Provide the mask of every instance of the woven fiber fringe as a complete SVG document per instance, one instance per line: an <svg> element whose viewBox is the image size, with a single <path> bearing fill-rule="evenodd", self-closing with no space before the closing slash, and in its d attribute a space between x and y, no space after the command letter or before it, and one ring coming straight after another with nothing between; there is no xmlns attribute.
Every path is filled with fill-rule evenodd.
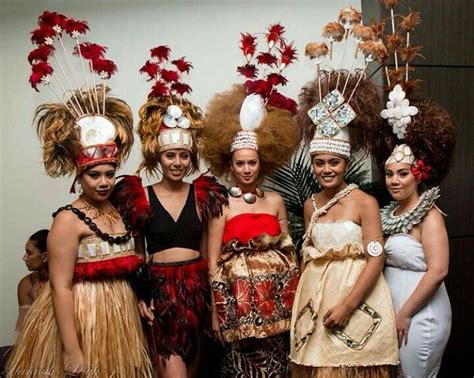
<svg viewBox="0 0 474 378"><path fill-rule="evenodd" d="M376 366L341 367L318 367L304 366L292 363L291 366L291 378L388 378L395 377L395 367L390 365Z"/></svg>
<svg viewBox="0 0 474 378"><path fill-rule="evenodd" d="M74 307L79 343L83 352L85 361L85 371L83 376L103 378L113 377L149 377L153 376L149 359L144 344L144 338L137 309L136 301L128 283L124 280L80 281L73 286ZM15 377L49 376L64 377L62 345L53 312L50 286L48 284L34 303L25 321L7 366L8 376Z"/></svg>

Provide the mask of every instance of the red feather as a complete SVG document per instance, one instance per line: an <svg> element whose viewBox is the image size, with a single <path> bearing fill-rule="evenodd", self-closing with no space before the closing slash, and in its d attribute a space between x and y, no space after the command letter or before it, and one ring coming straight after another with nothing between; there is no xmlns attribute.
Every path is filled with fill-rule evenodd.
<svg viewBox="0 0 474 378"><path fill-rule="evenodd" d="M274 73L272 73L268 75L267 79L270 83L272 86L283 85L283 86L287 84L287 82L288 82L286 78L280 74Z"/></svg>
<svg viewBox="0 0 474 378"><path fill-rule="evenodd" d="M296 60L297 56L296 48L294 46L292 41L290 44L283 43L281 49L279 49L279 50L281 54L281 62L286 66L290 64L295 60Z"/></svg>
<svg viewBox="0 0 474 378"><path fill-rule="evenodd" d="M140 258L136 255L125 256L106 260L102 260L93 262L81 263L76 264L74 268L74 280L80 280L106 279L109 278L124 278L126 277L135 271L145 262L143 258Z"/></svg>
<svg viewBox="0 0 474 378"><path fill-rule="evenodd" d="M49 26L52 27L57 25L64 29L67 21L67 17L62 14L60 14L56 12L45 11L39 16L38 21L38 25L41 25L40 26L44 24Z"/></svg>
<svg viewBox="0 0 474 378"><path fill-rule="evenodd" d="M270 42L277 42L281 37L285 31L284 27L280 24L279 23L271 25L267 28L268 32L266 35L267 41L270 45Z"/></svg>
<svg viewBox="0 0 474 378"><path fill-rule="evenodd" d="M88 25L86 21L81 21L73 19L69 18L71 19L67 19L67 21L65 27L66 32L72 37L74 33L85 34L89 29Z"/></svg>
<svg viewBox="0 0 474 378"><path fill-rule="evenodd" d="M278 61L276 56L270 53L266 52L262 52L257 56L257 60L258 64L265 64L269 66L274 65L278 62L276 61Z"/></svg>
<svg viewBox="0 0 474 378"><path fill-rule="evenodd" d="M110 60L106 59L99 58L99 59L92 60L92 64L93 70L101 76L104 75L106 79L110 79L111 76L116 73L117 69L117 68L114 62Z"/></svg>
<svg viewBox="0 0 474 378"><path fill-rule="evenodd" d="M261 80L247 80L244 85L245 85L247 92L247 94L251 94L253 93L260 94L263 98L267 98L270 94L272 90L272 86L268 81L259 79Z"/></svg>
<svg viewBox="0 0 474 378"><path fill-rule="evenodd" d="M281 94L276 91L273 91L268 100L268 104L277 108L278 108L290 111L292 114L296 114L297 110L297 103L293 100Z"/></svg>
<svg viewBox="0 0 474 378"><path fill-rule="evenodd" d="M179 80L179 76L177 71L171 70L164 69L160 70L160 75L162 79L166 82L176 82Z"/></svg>
<svg viewBox="0 0 474 378"><path fill-rule="evenodd" d="M237 71L242 75L247 78L252 79L256 78L257 74L258 74L258 70L255 65L251 64L246 64L246 65L238 67L237 66Z"/></svg>
<svg viewBox="0 0 474 378"><path fill-rule="evenodd" d="M180 59L174 60L171 63L176 66L179 71L189 73L190 69L194 67L193 66L191 62L185 60L185 57L181 57Z"/></svg>
<svg viewBox="0 0 474 378"><path fill-rule="evenodd" d="M170 49L168 46L164 45L160 45L150 50L151 54L151 57L155 57L161 62L169 59Z"/></svg>
<svg viewBox="0 0 474 378"><path fill-rule="evenodd" d="M134 231L141 231L147 224L150 219L152 212L144 189L142 185L142 181L140 177L131 175L127 175L117 182L110 198L111 203L115 206L125 221L129 223Z"/></svg>
<svg viewBox="0 0 474 378"><path fill-rule="evenodd" d="M54 51L54 47L50 45L40 45L40 46L33 50L28 54L28 60L31 65L32 63L40 61L47 62L48 58Z"/></svg>
<svg viewBox="0 0 474 378"><path fill-rule="evenodd" d="M55 37L57 33L56 32L52 27L45 24L43 24L37 29L31 32L32 36L31 37L31 41L36 44L40 45L45 43L46 39Z"/></svg>
<svg viewBox="0 0 474 378"><path fill-rule="evenodd" d="M187 93L191 93L192 92L192 88L188 85L184 83L180 82L176 82L171 85L171 89L181 96Z"/></svg>
<svg viewBox="0 0 474 378"><path fill-rule="evenodd" d="M241 33L241 45L240 47L244 55L247 59L250 59L255 54L256 48L256 37L249 33Z"/></svg>
<svg viewBox="0 0 474 378"><path fill-rule="evenodd" d="M218 183L215 177L201 175L195 180L193 182L198 208L202 219L205 220L222 215L224 206L228 206L228 191L224 186Z"/></svg>
<svg viewBox="0 0 474 378"><path fill-rule="evenodd" d="M159 70L159 67L157 63L152 62L148 60L145 64L145 65L140 68L139 72L143 74L147 74L149 77L150 78L146 81L149 81L156 78L158 74Z"/></svg>
<svg viewBox="0 0 474 378"><path fill-rule="evenodd" d="M157 98L167 96L169 95L169 89L166 83L165 83L161 81L156 81L151 90L148 96L149 100L151 98Z"/></svg>
<svg viewBox="0 0 474 378"><path fill-rule="evenodd" d="M32 65L32 73L30 76L29 80L31 85L35 90L39 92L38 88L37 90L37 85L42 82L42 78L53 73L53 69L48 63L41 61Z"/></svg>
<svg viewBox="0 0 474 378"><path fill-rule="evenodd" d="M87 59L92 60L102 59L107 49L107 47L96 44L94 43L84 42L79 44L79 48L78 50L77 46L75 46L73 52L74 55L79 55L79 50L80 48L80 52L83 58Z"/></svg>

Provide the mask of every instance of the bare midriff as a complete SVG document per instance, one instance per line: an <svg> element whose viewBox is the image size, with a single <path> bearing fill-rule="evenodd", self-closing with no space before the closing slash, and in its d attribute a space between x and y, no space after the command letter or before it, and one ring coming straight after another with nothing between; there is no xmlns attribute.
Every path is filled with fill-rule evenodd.
<svg viewBox="0 0 474 378"><path fill-rule="evenodd" d="M163 263L184 261L191 260L196 258L200 256L200 252L195 250L184 248L175 247L173 248L165 249L152 255L152 261L154 262Z"/></svg>

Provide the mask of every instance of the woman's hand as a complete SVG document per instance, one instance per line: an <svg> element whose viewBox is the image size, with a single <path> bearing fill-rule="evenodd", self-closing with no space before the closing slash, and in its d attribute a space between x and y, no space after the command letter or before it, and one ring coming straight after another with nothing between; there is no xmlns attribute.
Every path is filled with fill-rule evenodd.
<svg viewBox="0 0 474 378"><path fill-rule="evenodd" d="M344 302L339 304L327 310L323 317L323 325L327 328L343 328L347 323L353 311L350 306L346 305L348 304Z"/></svg>
<svg viewBox="0 0 474 378"><path fill-rule="evenodd" d="M212 329L215 340L217 340L223 347L225 344L221 331L216 310L213 308L211 317Z"/></svg>
<svg viewBox="0 0 474 378"><path fill-rule="evenodd" d="M403 341L405 345L407 345L408 339L408 332L411 322L411 317L406 314L403 310L400 310L396 315L396 324L398 340L399 347L401 346Z"/></svg>
<svg viewBox="0 0 474 378"><path fill-rule="evenodd" d="M81 349L75 349L71 351L64 351L64 371L66 375L78 376L79 374L84 373L85 366L83 353Z"/></svg>
<svg viewBox="0 0 474 378"><path fill-rule="evenodd" d="M147 319L147 321L150 325L154 320L154 316L153 312L155 309L153 303L153 301L151 301L150 306L147 306L147 305L144 300L140 300L138 304L140 316L143 318Z"/></svg>

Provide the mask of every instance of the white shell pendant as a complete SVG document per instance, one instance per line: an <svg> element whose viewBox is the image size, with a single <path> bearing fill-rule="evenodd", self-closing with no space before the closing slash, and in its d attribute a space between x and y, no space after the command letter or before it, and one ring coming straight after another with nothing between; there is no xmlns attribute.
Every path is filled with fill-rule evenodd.
<svg viewBox="0 0 474 378"><path fill-rule="evenodd" d="M168 114L166 114L163 119L163 122L167 127L172 128L176 127L178 122L177 121L174 117Z"/></svg>
<svg viewBox="0 0 474 378"><path fill-rule="evenodd" d="M183 117L179 117L177 121L177 126L184 129L188 129L189 128L191 124L190 120L186 117L182 116Z"/></svg>
<svg viewBox="0 0 474 378"><path fill-rule="evenodd" d="M175 118L177 118L181 117L183 113L180 107L176 105L169 105L167 109L167 114Z"/></svg>
<svg viewBox="0 0 474 378"><path fill-rule="evenodd" d="M240 112L240 125L243 130L249 131L253 131L259 127L261 122L267 113L263 98L257 94L252 94L247 96L242 104Z"/></svg>

